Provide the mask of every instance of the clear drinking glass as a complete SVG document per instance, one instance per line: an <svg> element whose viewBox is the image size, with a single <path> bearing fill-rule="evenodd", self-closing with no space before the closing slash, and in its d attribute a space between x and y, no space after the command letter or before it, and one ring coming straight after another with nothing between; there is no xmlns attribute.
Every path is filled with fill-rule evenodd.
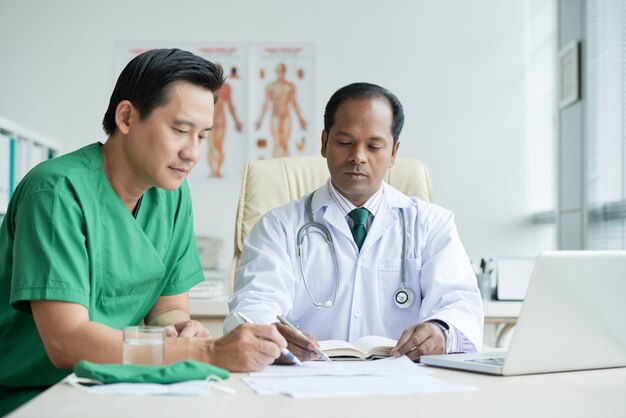
<svg viewBox="0 0 626 418"><path fill-rule="evenodd" d="M124 328L123 333L123 364L163 365L164 362L165 342L165 328L154 326L133 326Z"/></svg>

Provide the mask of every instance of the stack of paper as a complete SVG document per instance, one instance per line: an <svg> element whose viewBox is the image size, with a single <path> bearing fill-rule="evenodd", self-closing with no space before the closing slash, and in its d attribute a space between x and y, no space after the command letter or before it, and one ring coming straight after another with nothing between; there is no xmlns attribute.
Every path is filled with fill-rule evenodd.
<svg viewBox="0 0 626 418"><path fill-rule="evenodd" d="M390 358L366 362L305 362L303 366L270 366L263 372L251 373L250 377L241 379L259 395L274 395L281 394L295 398L313 398L403 394L418 393L430 393L477 390L474 386L456 384L445 382L431 376L432 370L420 365L415 364L405 356L398 358Z"/></svg>

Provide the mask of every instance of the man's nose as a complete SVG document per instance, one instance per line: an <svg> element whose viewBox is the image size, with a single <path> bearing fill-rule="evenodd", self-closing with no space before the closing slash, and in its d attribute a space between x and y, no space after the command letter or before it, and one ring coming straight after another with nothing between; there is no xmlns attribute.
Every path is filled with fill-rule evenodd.
<svg viewBox="0 0 626 418"><path fill-rule="evenodd" d="M180 155L181 158L195 163L199 160L201 153L202 147L202 143L200 139L195 136L187 141L185 145L181 150Z"/></svg>
<svg viewBox="0 0 626 418"><path fill-rule="evenodd" d="M353 147L351 156L350 161L355 164L362 164L366 162L366 160L365 147L361 145L356 145L358 146Z"/></svg>

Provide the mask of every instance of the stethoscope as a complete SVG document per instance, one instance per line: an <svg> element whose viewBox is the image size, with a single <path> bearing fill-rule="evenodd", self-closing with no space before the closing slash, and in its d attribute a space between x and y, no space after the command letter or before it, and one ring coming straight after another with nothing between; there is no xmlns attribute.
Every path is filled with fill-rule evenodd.
<svg viewBox="0 0 626 418"><path fill-rule="evenodd" d="M339 283L339 269L338 262L330 232L326 226L313 220L312 207L313 192L308 197L305 202L305 209L308 222L301 227L297 233L297 251L301 273L306 290L314 306L321 308L329 308L335 305ZM315 300L308 286L303 266L302 245L306 236L309 232L318 233L322 235L329 246L335 267L335 285L332 299L324 302L319 302ZM403 232L402 249L401 278L401 287L393 294L394 303L400 308L405 309L410 307L414 300L414 293L411 289L406 287L406 223L404 209L400 208Z"/></svg>

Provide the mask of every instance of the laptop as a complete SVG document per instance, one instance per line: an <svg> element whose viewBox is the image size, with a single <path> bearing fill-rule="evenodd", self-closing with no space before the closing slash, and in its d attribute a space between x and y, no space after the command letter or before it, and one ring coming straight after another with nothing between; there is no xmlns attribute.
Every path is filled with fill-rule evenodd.
<svg viewBox="0 0 626 418"><path fill-rule="evenodd" d="M508 351L504 352L437 355L422 356L420 360L422 364L499 375L517 375L619 367L626 367L626 251L553 251L542 253L536 260L526 295Z"/></svg>

